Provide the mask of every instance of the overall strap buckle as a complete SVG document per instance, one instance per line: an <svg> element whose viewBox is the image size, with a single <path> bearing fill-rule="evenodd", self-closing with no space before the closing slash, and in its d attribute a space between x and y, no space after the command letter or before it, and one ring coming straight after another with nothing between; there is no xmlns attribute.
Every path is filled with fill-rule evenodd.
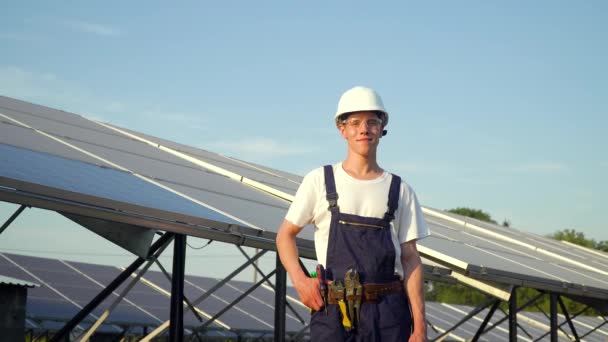
<svg viewBox="0 0 608 342"><path fill-rule="evenodd" d="M401 178L393 173L389 191L388 205L388 209L384 216L384 220L389 223L395 219L395 213L398 207L401 187Z"/></svg>
<svg viewBox="0 0 608 342"><path fill-rule="evenodd" d="M338 194L334 192L335 193L328 193L326 196L326 198L329 204L328 209L331 210L337 207Z"/></svg>
<svg viewBox="0 0 608 342"><path fill-rule="evenodd" d="M339 207L337 205L338 195L336 189L333 168L331 165L326 165L322 168L324 168L324 174L326 193L326 198L329 204L328 210L332 211Z"/></svg>

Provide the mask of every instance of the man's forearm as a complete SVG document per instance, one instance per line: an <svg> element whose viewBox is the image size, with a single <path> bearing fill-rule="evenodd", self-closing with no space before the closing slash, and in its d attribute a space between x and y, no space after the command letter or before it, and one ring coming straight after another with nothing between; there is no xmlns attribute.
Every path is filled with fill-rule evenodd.
<svg viewBox="0 0 608 342"><path fill-rule="evenodd" d="M291 280L294 284L304 277L306 277L299 263L299 256L295 236L292 236L285 231L280 231L276 238L277 245L277 249L281 262L289 275Z"/></svg>
<svg viewBox="0 0 608 342"><path fill-rule="evenodd" d="M422 329L426 329L425 314L424 292L423 281L423 267L418 256L418 263L411 265L407 268L411 271L405 275L405 279L408 296L413 317L414 323L414 330Z"/></svg>
<svg viewBox="0 0 608 342"><path fill-rule="evenodd" d="M421 260L414 243L406 245L402 250L402 261L404 272L404 284L407 292L414 323L414 331L426 332L425 311L423 276L423 268Z"/></svg>

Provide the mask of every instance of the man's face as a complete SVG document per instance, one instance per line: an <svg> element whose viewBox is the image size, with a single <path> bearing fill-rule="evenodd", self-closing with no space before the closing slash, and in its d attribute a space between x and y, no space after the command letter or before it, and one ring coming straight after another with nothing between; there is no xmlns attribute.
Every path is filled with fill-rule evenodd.
<svg viewBox="0 0 608 342"><path fill-rule="evenodd" d="M341 134L347 141L349 150L363 156L369 155L370 151L375 151L379 142L382 130L382 123L374 111L364 111L350 114L346 120L338 126Z"/></svg>

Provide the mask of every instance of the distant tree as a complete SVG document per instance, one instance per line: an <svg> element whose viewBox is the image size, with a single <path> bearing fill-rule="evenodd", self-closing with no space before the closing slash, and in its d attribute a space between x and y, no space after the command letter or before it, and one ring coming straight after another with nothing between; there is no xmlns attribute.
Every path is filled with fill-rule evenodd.
<svg viewBox="0 0 608 342"><path fill-rule="evenodd" d="M608 240L602 240L604 241L599 241L596 245L596 249L606 252L608 252Z"/></svg>
<svg viewBox="0 0 608 342"><path fill-rule="evenodd" d="M448 212L449 212L477 219L486 222L497 224L497 222L491 218L491 215L479 209L475 209L463 207L457 207L459 208L449 209Z"/></svg>
<svg viewBox="0 0 608 342"><path fill-rule="evenodd" d="M562 240L590 248L595 249L606 252L608 252L608 240L598 241L591 238L587 238L583 232L576 231L575 229L562 229L564 230L557 231L548 236L557 240Z"/></svg>
<svg viewBox="0 0 608 342"><path fill-rule="evenodd" d="M586 238L584 232L579 232L574 229L562 229L564 230L557 231L550 235L550 237L557 240L561 240L569 242L590 248L596 248L597 244L595 240Z"/></svg>
<svg viewBox="0 0 608 342"><path fill-rule="evenodd" d="M433 282L425 294L425 298L430 301L434 301L451 304L456 304L476 306L486 301L487 295L476 289L459 284L450 284L438 282ZM447 211L453 213L468 217L474 218L489 223L497 224L496 220L493 220L490 214L478 209L462 207L447 210ZM503 225L507 226L511 224L509 221L505 219Z"/></svg>

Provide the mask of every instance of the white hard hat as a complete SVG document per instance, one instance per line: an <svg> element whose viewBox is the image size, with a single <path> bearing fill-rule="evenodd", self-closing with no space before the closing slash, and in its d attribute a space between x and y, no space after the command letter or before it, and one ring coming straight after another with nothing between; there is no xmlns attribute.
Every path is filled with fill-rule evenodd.
<svg viewBox="0 0 608 342"><path fill-rule="evenodd" d="M360 86L356 86L344 92L339 101L334 120L338 120L341 115L347 113L363 111L377 111L383 113L383 126L388 125L388 113L384 107L382 100L378 94L373 89Z"/></svg>

